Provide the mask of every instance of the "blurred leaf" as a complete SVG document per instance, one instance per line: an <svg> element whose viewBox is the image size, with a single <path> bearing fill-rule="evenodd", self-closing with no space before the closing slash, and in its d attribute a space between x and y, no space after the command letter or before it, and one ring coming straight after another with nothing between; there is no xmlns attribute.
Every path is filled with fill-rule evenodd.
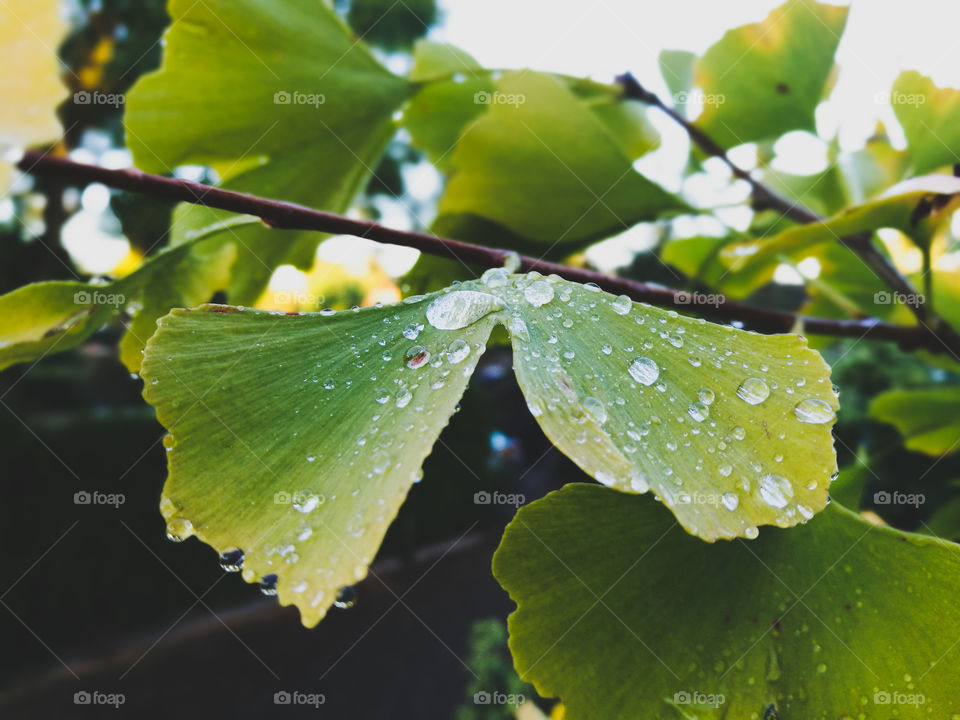
<svg viewBox="0 0 960 720"><path fill-rule="evenodd" d="M351 0L347 17L349 23L358 36L367 42L391 50L402 50L411 46L418 38L422 37L437 20L437 9L435 0L406 0L399 2L392 0Z"/></svg>
<svg viewBox="0 0 960 720"><path fill-rule="evenodd" d="M791 130L815 130L814 110L825 93L834 63L834 54L845 27L848 8L803 0L791 0L774 10L760 23L745 25L727 32L722 39L709 48L696 66L695 80L705 95L704 110L695 123L724 148L752 141L774 138Z"/></svg>
<svg viewBox="0 0 960 720"><path fill-rule="evenodd" d="M56 106L63 100L66 91L59 77L61 67L55 50L66 30L66 25L61 14L61 3L55 0L5 0L0 6L0 52L8 61L0 74L0 96L5 100L0 106L0 192L5 192L9 184L11 170L4 153L7 148L26 146L57 139L62 131L55 113Z"/></svg>
<svg viewBox="0 0 960 720"><path fill-rule="evenodd" d="M687 116L686 107L694 80L694 69L697 57L694 53L682 50L662 50L657 58L661 74L671 94L674 108L683 116Z"/></svg>
<svg viewBox="0 0 960 720"><path fill-rule="evenodd" d="M850 202L844 177L838 165L831 158L829 167L824 171L807 175L797 175L765 168L761 174L761 181L778 193L822 215L830 215L840 211Z"/></svg>
<svg viewBox="0 0 960 720"><path fill-rule="evenodd" d="M829 381L829 369L800 335L765 336L678 315L559 279L540 280L529 274L504 300L514 316L507 325L514 347L514 370L529 407L550 440L597 481L628 491L646 492L648 488L674 513L686 530L708 541L748 534L764 523L788 527L807 520L826 505L828 483L837 466L830 430L838 403Z"/></svg>
<svg viewBox="0 0 960 720"><path fill-rule="evenodd" d="M904 445L911 450L937 456L953 452L960 444L960 387L940 387L923 390L895 390L881 394L871 403L870 414L877 420L894 425L904 438Z"/></svg>
<svg viewBox="0 0 960 720"><path fill-rule="evenodd" d="M453 162L455 169L439 207L440 215L474 215L496 223L536 244L551 246L562 243L572 245L618 232L639 221L687 209L684 203L634 171L621 143L613 140L605 125L576 98L562 80L546 74L529 71L505 73L497 82L497 93L488 96L489 108L466 131L457 146ZM489 240L460 233L462 240Z"/></svg>
<svg viewBox="0 0 960 720"><path fill-rule="evenodd" d="M934 514L922 527L921 531L934 536L954 542L960 541L960 497L955 497L936 510Z"/></svg>
<svg viewBox="0 0 960 720"><path fill-rule="evenodd" d="M950 543L872 525L835 504L802 529L764 533L757 541L705 545L675 529L673 519L653 502L593 486L573 484L523 508L508 527L494 558L494 573L518 606L509 622L511 651L521 677L535 684L540 695L561 697L569 720L592 718L732 718L769 717L793 718L885 716L892 693L900 693L903 717L917 718L905 695L921 696L924 716L947 717L956 709L955 672L948 656L957 639L952 631L960 622L955 597L960 591L960 555ZM709 703L709 695L723 696L722 702Z"/></svg>
<svg viewBox="0 0 960 720"><path fill-rule="evenodd" d="M914 172L918 174L930 172L945 165L952 165L960 161L957 151L960 146L960 90L949 88L938 88L930 78L913 71L907 71L900 74L894 83L891 94L891 103L897 118L903 128L908 144L908 151L913 160Z"/></svg>
<svg viewBox="0 0 960 720"><path fill-rule="evenodd" d="M129 94L127 110L128 139L138 167L149 172L169 172L176 164L208 164L216 168L228 188L342 212L362 187L393 133L391 115L410 94L410 83L386 71L325 4L304 0L283 3L282 9L266 0L214 1L173 0L169 9L174 21L166 37L166 52L162 70L141 79ZM233 303L253 303L275 267L285 262L308 267L321 234L291 232L285 241L263 226L241 229L223 239L238 246L229 296ZM180 242L185 232L215 224L230 214L196 206L180 206L174 214L173 243Z"/></svg>
<svg viewBox="0 0 960 720"><path fill-rule="evenodd" d="M907 169L908 157L905 151L894 149L885 135L871 137L862 149L844 154L838 160L845 178L850 201L856 204L862 204L903 179Z"/></svg>

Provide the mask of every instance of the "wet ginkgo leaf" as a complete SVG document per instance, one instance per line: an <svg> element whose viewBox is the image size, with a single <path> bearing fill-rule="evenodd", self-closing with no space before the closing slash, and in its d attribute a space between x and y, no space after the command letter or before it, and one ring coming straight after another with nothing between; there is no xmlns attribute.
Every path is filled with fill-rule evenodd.
<svg viewBox="0 0 960 720"><path fill-rule="evenodd" d="M838 403L829 378L829 368L801 335L764 336L678 315L562 279L530 275L517 277L498 291L509 309L516 375L531 410L552 442L599 482L635 493L650 490L671 509L688 531L708 540L753 535L762 524L789 526L806 521L826 504L830 479L837 467L830 434Z"/></svg>
<svg viewBox="0 0 960 720"><path fill-rule="evenodd" d="M162 319L157 333L149 342L142 369L146 398L155 408L168 434L169 474L161 505L171 537L181 539L194 534L224 556L242 550L242 577L276 593L281 603L297 605L304 625L315 626L335 600L339 589L363 579L388 526L418 475L423 461L452 414L479 359L494 323L489 314L499 306L495 298L475 292L466 301L456 292L440 297L431 296L387 307L292 316L220 306L175 311ZM440 330L427 320L434 315L444 318Z"/></svg>
<svg viewBox="0 0 960 720"><path fill-rule="evenodd" d="M567 720L649 718L653 720L771 718L764 710L774 704L780 718L891 718L890 707L901 708L903 718L950 718L957 709L956 667L960 555L951 543L872 525L835 504L806 526L788 531L773 530L756 541L706 545L681 532L668 514L647 499L576 483L521 509L507 529L494 558L494 574L519 607L509 620L510 646L518 672L544 696L559 696L565 703Z"/></svg>

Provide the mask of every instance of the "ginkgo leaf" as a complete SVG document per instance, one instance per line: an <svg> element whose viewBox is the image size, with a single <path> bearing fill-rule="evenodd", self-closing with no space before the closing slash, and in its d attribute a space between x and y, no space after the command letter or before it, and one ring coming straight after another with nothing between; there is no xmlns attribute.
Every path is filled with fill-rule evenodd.
<svg viewBox="0 0 960 720"><path fill-rule="evenodd" d="M569 720L772 718L952 718L957 710L956 666L960 554L951 543L875 526L835 504L803 528L765 533L756 541L706 545L679 531L671 517L653 502L595 486L572 484L520 510L508 527L494 558L494 574L519 607L509 620L510 646L518 672L543 695L561 697Z"/></svg>
<svg viewBox="0 0 960 720"><path fill-rule="evenodd" d="M591 111L562 78L527 70L504 73L496 82L496 92L479 98L488 109L466 128L454 151L453 172L438 209L444 227L451 227L451 218L475 216L502 226L534 246L570 245L622 231L637 222L665 213L689 210L687 205L631 168L637 146L636 135L626 139L616 124L638 123L638 109L631 103L623 107L609 106L600 114ZM469 239L483 231L483 226L467 221L453 229L454 236Z"/></svg>
<svg viewBox="0 0 960 720"><path fill-rule="evenodd" d="M507 325L514 346L514 370L529 407L552 442L588 473L604 484L635 492L653 491L673 512L688 531L708 540L754 534L762 523L789 526L808 520L826 504L830 480L837 468L830 432L838 405L830 380L829 368L801 335L764 336L679 315L558 278L541 278L532 273L498 289L511 317Z"/></svg>
<svg viewBox="0 0 960 720"><path fill-rule="evenodd" d="M914 71L907 71L900 74L894 83L891 93L891 103L897 118L903 128L915 173L926 173L945 165L952 165L958 162L957 149L960 145L960 90L953 88L937 88L932 79Z"/></svg>
<svg viewBox="0 0 960 720"><path fill-rule="evenodd" d="M312 313L292 316L220 306L175 311L160 321L158 330L148 344L142 369L146 399L156 407L159 420L168 429L169 473L161 505L171 537L194 535L216 548L234 568L242 562L244 578L278 594L281 603L297 605L304 625L315 626L342 588L363 579L387 528L420 472L421 464L452 414L484 349L501 302L491 295L475 291L455 291L408 300L396 305L335 313Z"/></svg>
<svg viewBox="0 0 960 720"><path fill-rule="evenodd" d="M776 137L791 130L815 130L814 110L825 94L834 64L834 55L845 27L849 8L802 0L791 0L774 10L761 22L729 30L723 38L708 49L695 67L695 84L703 90L705 107L695 123L724 148L748 142Z"/></svg>
<svg viewBox="0 0 960 720"><path fill-rule="evenodd" d="M841 238L883 228L892 228L902 231L921 246L928 243L936 229L950 218L960 195L960 178L944 175L928 175L907 180L890 188L879 197L864 204L851 207L821 222L791 227L775 235L729 244L721 250L721 257L731 271L740 272L749 269L756 272L764 268L771 271L774 264L779 263L781 256L804 251L821 243L838 242Z"/></svg>
<svg viewBox="0 0 960 720"><path fill-rule="evenodd" d="M0 96L5 100L0 106L0 191L5 191L8 185L10 168L3 157L7 148L18 147L56 139L61 133L60 124L55 114L55 107L65 96L65 89L59 78L61 67L56 48L67 30L61 3L56 0L5 0L0 6L0 52L8 61L0 74Z"/></svg>
<svg viewBox="0 0 960 720"><path fill-rule="evenodd" d="M937 456L960 450L960 387L940 387L936 388L905 390L892 390L874 397L870 407L870 415L879 421L893 424L904 437L904 444L908 449Z"/></svg>
<svg viewBox="0 0 960 720"><path fill-rule="evenodd" d="M324 2L296 0L279 4L265 0L172 0L169 10L173 21L167 35L162 70L141 78L129 94L126 115L127 136L138 168L163 173L180 164L211 164L230 189L296 202L336 212L344 211L371 173L394 130L391 115L413 91L410 83L384 69ZM232 303L253 303L276 265L287 262L308 267L321 234L288 232L289 237L279 240L277 232L263 227L247 227L224 235L223 242L233 242L238 250L230 290ZM195 206L180 206L173 222L173 243L180 242L185 233L224 219L225 213Z"/></svg>

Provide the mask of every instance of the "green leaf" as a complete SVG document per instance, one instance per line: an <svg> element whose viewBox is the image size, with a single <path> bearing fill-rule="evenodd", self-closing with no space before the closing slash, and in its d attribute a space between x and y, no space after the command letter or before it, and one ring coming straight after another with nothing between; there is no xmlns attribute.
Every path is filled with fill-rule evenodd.
<svg viewBox="0 0 960 720"><path fill-rule="evenodd" d="M494 559L494 573L519 607L509 620L511 648L519 674L545 696L560 696L566 707L566 720L590 718L672 720L680 718L888 718L893 707L906 718L949 717L956 710L955 645L960 618L955 599L960 590L960 553L949 543L872 525L836 505L800 529L763 533L757 541L705 545L677 530L672 518L653 502L593 486L570 485L522 509L508 527ZM700 693L701 705L685 704L685 694ZM724 697L718 705L711 704L709 695Z"/></svg>
<svg viewBox="0 0 960 720"><path fill-rule="evenodd" d="M410 94L412 85L383 68L326 4L309 0L295 0L278 5L266 0L219 0L197 3L186 0L172 0L169 10L173 21L167 36L163 69L141 79L129 94L126 117L128 138L137 166L146 171L167 172L174 166L191 163L213 165L228 188L342 212L367 179L393 132L392 114ZM289 261L302 267L309 264L321 235L314 233L289 233L293 238L281 242L276 233L262 227L248 227L223 241L236 242L238 255L229 297L236 303L252 303L276 266ZM195 206L180 207L174 218L174 243L180 242L185 231L200 229L227 216L221 212Z"/></svg>
<svg viewBox="0 0 960 720"><path fill-rule="evenodd" d="M960 178L944 175L929 175L911 179L895 185L878 198L864 204L850 207L822 222L794 226L774 235L728 245L721 251L721 256L731 271L740 272L749 268L770 267L779 263L781 255L801 252L822 243L837 242L840 238L883 228L892 228L902 231L920 246L927 244L937 229L950 219L960 193Z"/></svg>
<svg viewBox="0 0 960 720"><path fill-rule="evenodd" d="M492 269L483 278L388 307L290 316L218 306L170 313L148 343L142 370L147 398L170 433L169 473L162 508L173 536L196 535L222 553L243 549L245 579L252 582L276 574L281 602L297 604L305 625L317 623L341 587L361 578L423 461L458 401L495 323L505 324L513 341L516 373L532 413L558 447L599 480L641 493L652 487L691 531L707 539L753 533L757 523L794 525L823 507L835 461L829 429L837 405L823 361L796 336L761 336L682 317L564 280ZM278 492L326 499L304 512L274 500ZM649 366L635 363L640 355L658 365L654 381Z"/></svg>
<svg viewBox="0 0 960 720"><path fill-rule="evenodd" d="M954 451L960 446L960 387L938 387L926 389L888 391L876 397L871 404L870 415L880 421L894 425L904 437L904 444L908 449L936 456L944 455Z"/></svg>
<svg viewBox="0 0 960 720"><path fill-rule="evenodd" d="M448 311L441 331L427 321L427 309L438 296L428 296L391 306L339 312L331 316L315 313L292 316L218 306L174 312L162 319L147 348L142 370L146 400L156 407L159 420L169 431L169 476L160 505L172 536L195 535L221 552L243 550L243 578L252 583L274 574L280 603L297 605L304 625L315 626L335 599L338 589L362 579L386 531L439 434L453 414L493 326L499 302L488 294L458 292L445 295Z"/></svg>
<svg viewBox="0 0 960 720"><path fill-rule="evenodd" d="M571 245L618 232L640 221L687 209L685 204L633 170L625 145L635 150L637 144L614 136L610 122L623 123L623 112L634 113L634 108L607 110L607 123L585 105L563 80L547 74L529 71L503 73L486 111L462 133L453 160L454 171L438 209L441 216L475 216L504 227L536 246ZM482 239L468 234L457 234L465 239ZM465 224L467 233L476 226Z"/></svg>
<svg viewBox="0 0 960 720"><path fill-rule="evenodd" d="M721 40L711 46L697 64L695 78L705 97L704 110L695 123L725 149L747 142L774 138L793 129L815 131L814 110L825 94L834 64L834 55L847 19L848 8L803 0L791 0L772 11L765 20L728 31Z"/></svg>
<svg viewBox="0 0 960 720"><path fill-rule="evenodd" d="M657 58L661 74L671 94L674 108L683 116L687 116L686 107L694 80L694 69L697 57L694 53L682 50L662 50Z"/></svg>
<svg viewBox="0 0 960 720"><path fill-rule="evenodd" d="M690 318L556 278L542 279L529 275L518 280L516 289L499 293L513 315L508 325L514 346L514 370L529 407L552 442L596 480L627 491L645 492L648 488L669 507L688 531L710 541L753 533L761 523L788 526L804 522L825 506L830 478L837 470L830 432L837 406L827 366L801 335L764 336Z"/></svg>
<svg viewBox="0 0 960 720"><path fill-rule="evenodd" d="M895 114L903 129L916 173L926 173L946 165L952 165L960 161L957 151L960 146L960 90L949 88L938 88L930 78L913 71L907 71L900 74L892 88L891 101Z"/></svg>

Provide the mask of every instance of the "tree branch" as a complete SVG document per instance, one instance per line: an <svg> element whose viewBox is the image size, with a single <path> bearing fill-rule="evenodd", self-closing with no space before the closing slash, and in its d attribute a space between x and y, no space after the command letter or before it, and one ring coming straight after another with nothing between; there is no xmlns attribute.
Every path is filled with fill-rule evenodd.
<svg viewBox="0 0 960 720"><path fill-rule="evenodd" d="M708 155L720 159L731 171L734 176L750 184L755 206L764 209L773 209L801 224L822 223L823 217L805 207L780 195L730 160L725 150L708 135L674 110L664 104L658 96L642 86L630 72L616 76L616 82L623 87L624 97L640 101L659 109L684 128L693 143ZM903 295L917 295L917 290L874 245L869 232L839 239L842 244L860 257L871 270L891 289ZM914 303L909 306L922 323L929 320L934 327L948 335L956 334L943 319L932 315L925 303Z"/></svg>
<svg viewBox="0 0 960 720"><path fill-rule="evenodd" d="M287 202L264 198L180 179L147 174L135 169L108 169L28 150L17 164L21 170L35 175L52 176L82 184L96 182L111 187L258 217L269 226L278 229L301 230L350 235L413 248L425 253L471 263L483 268L498 267L514 256L513 252L439 237L426 233L397 230L369 221L353 219ZM872 320L839 320L803 316L788 312L757 307L716 295L716 302L704 303L702 295L559 264L528 256L520 256L520 270L557 275L578 283L594 283L611 293L624 294L637 301L698 314L712 320L734 322L760 333L798 332L843 338L867 338L894 342L906 350L923 348L933 352L948 351L960 358L960 342L949 342L925 326L903 326Z"/></svg>

